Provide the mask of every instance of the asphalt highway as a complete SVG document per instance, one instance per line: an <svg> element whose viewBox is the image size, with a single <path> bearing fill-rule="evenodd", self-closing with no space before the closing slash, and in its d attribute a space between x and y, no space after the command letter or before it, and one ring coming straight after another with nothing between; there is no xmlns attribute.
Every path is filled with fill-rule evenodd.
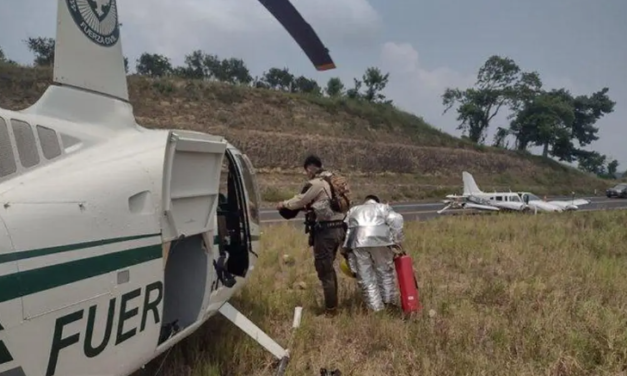
<svg viewBox="0 0 627 376"><path fill-rule="evenodd" d="M445 204L440 201L432 201L434 202L406 203L392 204L392 207L398 212L403 215L406 221L421 220L428 220L442 215L437 214L437 211L442 209ZM579 211L598 210L627 209L627 199L609 199L606 197L577 197L577 199L584 198L589 200L591 204L579 206ZM301 212L298 217L288 221L281 218L276 209L262 209L260 215L262 224L269 225L291 222L297 225L303 225L304 217ZM571 197L552 197L547 200L562 200L566 201L572 199ZM455 213L454 209L444 213Z"/></svg>

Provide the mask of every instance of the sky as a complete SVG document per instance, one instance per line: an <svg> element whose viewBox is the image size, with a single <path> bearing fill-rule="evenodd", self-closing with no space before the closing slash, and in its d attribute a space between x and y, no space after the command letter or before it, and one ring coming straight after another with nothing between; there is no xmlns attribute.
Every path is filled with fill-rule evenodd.
<svg viewBox="0 0 627 376"><path fill-rule="evenodd" d="M118 0L124 53L132 66L142 52L165 54L176 64L182 64L185 54L197 49L223 57L235 57L244 59L253 76L259 76L270 67L288 67L292 73L316 79L323 87L329 78L338 76L351 88L354 77L361 77L366 68L376 66L389 73L389 84L383 93L402 109L420 116L435 127L457 136L461 135L454 109L443 115L441 96L447 87L465 88L474 85L478 69L492 55L510 57L525 71L538 71L546 88L567 88L574 94L589 94L609 86L609 95L616 102L615 111L597 121L600 139L588 147L620 161L619 171L627 168L627 28L624 17L627 12L627 0L432 0L428 1L360 0L291 0L297 9L314 28L329 50L337 66L335 70L317 72L292 38L257 0ZM55 36L56 2L51 0L1 0L0 5L0 44L8 58L27 64L34 58L22 41L28 37ZM496 126L507 126L504 112L493 120L487 141L491 144Z"/></svg>

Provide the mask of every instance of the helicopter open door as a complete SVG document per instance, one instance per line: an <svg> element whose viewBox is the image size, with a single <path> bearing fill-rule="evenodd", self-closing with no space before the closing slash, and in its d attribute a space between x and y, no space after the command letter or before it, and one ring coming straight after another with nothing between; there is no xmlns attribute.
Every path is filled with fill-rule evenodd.
<svg viewBox="0 0 627 376"><path fill-rule="evenodd" d="M226 195L221 192L217 213L218 217L218 243L221 254L229 255L225 267L226 271L233 275L245 278L248 271L253 268L259 246L260 225L259 208L259 192L253 167L249 159L237 149L229 143L225 153L225 163L227 168Z"/></svg>

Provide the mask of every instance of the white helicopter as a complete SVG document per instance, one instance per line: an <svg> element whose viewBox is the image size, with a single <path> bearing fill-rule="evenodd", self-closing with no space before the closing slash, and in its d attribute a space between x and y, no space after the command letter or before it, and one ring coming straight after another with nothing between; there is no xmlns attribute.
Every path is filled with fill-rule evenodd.
<svg viewBox="0 0 627 376"><path fill-rule="evenodd" d="M128 96L116 0L58 0L54 77L54 82L34 105L21 111L0 110L0 376L129 375L198 329L208 318L220 312L276 356L282 374L289 359L289 352L274 341L227 302L250 277L260 250L259 190L251 161L222 137L183 130L153 130L137 125ZM259 0L297 41L319 71L336 67L314 31L287 0ZM221 178L225 178L225 189L221 193Z"/></svg>
<svg viewBox="0 0 627 376"><path fill-rule="evenodd" d="M528 192L497 192L487 193L480 190L471 174L465 171L462 172L463 186L463 195L447 195L443 203L446 203L445 207L436 213L440 214L451 208L456 209L472 209L499 212L557 212L577 210L579 206L589 204L590 201L583 199L575 199L568 201L558 201L560 200L546 201L541 199L532 193Z"/></svg>

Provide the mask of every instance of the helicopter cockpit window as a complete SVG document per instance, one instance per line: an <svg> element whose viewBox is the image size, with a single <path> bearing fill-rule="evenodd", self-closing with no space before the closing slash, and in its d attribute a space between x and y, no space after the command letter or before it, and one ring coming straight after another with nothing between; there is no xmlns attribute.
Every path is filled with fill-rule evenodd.
<svg viewBox="0 0 627 376"><path fill-rule="evenodd" d="M14 173L17 171L17 167L11 141L6 122L3 118L0 118L0 178L1 178Z"/></svg>
<svg viewBox="0 0 627 376"><path fill-rule="evenodd" d="M525 193L525 196L529 198L527 199L530 201L542 201L539 197L533 194L527 193Z"/></svg>

